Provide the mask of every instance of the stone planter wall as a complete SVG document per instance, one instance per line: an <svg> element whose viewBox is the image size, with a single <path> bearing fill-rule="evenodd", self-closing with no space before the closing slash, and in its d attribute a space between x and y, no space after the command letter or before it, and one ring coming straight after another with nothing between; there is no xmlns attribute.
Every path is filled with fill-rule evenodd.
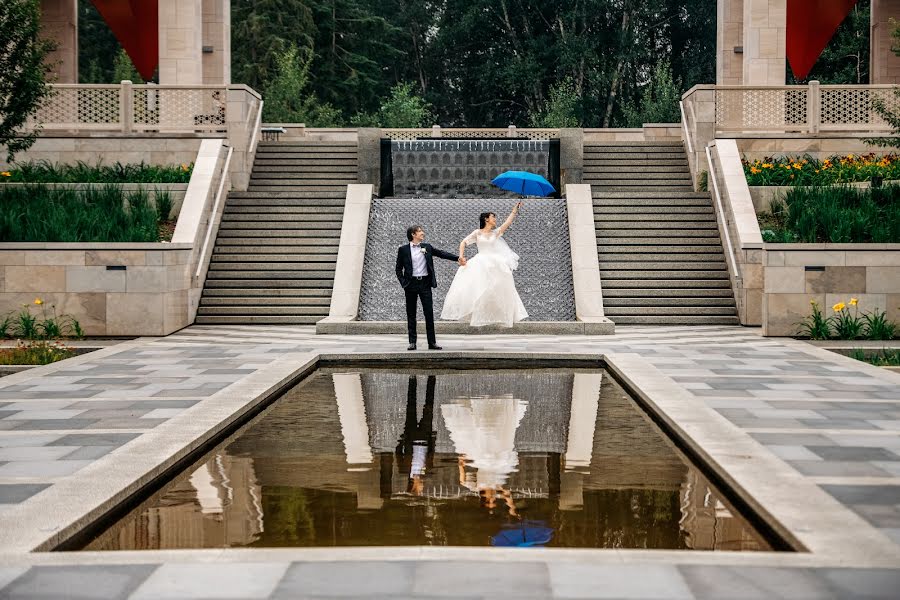
<svg viewBox="0 0 900 600"><path fill-rule="evenodd" d="M202 139L197 137L160 137L156 135L115 136L111 134L103 137L96 137L87 135L62 137L54 134L42 134L29 149L17 154L15 160L19 163L45 161L60 164L74 164L81 161L94 166L99 160L104 164L125 163L142 163L160 166L194 163ZM5 162L6 156L4 152L0 161L0 170L7 170L15 166Z"/></svg>
<svg viewBox="0 0 900 600"><path fill-rule="evenodd" d="M885 311L889 319L900 322L900 244L765 244L763 253L764 269L764 286L762 314L763 334L769 336L789 336L797 334L797 323L811 313L810 301L815 300L828 315L832 314L831 306L841 301L847 302L852 296L858 298L860 313L875 310Z"/></svg>
<svg viewBox="0 0 900 600"><path fill-rule="evenodd" d="M169 183L145 183L141 184L135 183L113 184L55 183L0 183L0 190L4 186L42 186L49 188L80 189L90 187L104 187L113 185L127 192L141 189L145 190L154 198L156 191L164 191L168 192L172 201L172 207L169 217L174 219L179 213L189 184Z"/></svg>

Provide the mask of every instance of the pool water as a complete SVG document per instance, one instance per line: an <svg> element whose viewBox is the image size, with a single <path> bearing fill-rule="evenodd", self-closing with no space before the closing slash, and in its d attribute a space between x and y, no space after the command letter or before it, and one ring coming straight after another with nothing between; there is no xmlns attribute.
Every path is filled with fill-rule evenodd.
<svg viewBox="0 0 900 600"><path fill-rule="evenodd" d="M772 547L676 447L608 373L600 369L449 370L357 369L343 367L317 370L211 452L83 548L101 550L255 547L406 546L410 545L728 550L768 550Z"/></svg>

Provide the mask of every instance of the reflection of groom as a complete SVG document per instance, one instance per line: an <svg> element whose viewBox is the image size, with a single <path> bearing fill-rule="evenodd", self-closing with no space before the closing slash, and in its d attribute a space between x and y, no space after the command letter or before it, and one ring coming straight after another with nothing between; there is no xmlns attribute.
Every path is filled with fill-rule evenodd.
<svg viewBox="0 0 900 600"><path fill-rule="evenodd" d="M407 237L410 243L399 246L396 261L396 275L405 292L405 297L409 342L408 350L415 350L417 338L416 325L416 309L418 300L421 299L426 325L428 348L432 350L440 350L436 343L433 312L432 288L436 288L437 284L433 260L434 256L448 260L456 261L461 265L466 265L466 259L436 248L424 242L425 233L420 225L412 225L407 230Z"/></svg>
<svg viewBox="0 0 900 600"><path fill-rule="evenodd" d="M417 380L414 375L409 377L408 383L406 413L404 429L396 449L399 474L408 475L408 491L420 496L424 488L424 478L426 471L432 469L436 438L436 433L433 427L434 397L436 379L433 375L427 377L425 401L421 419L418 419L417 400Z"/></svg>

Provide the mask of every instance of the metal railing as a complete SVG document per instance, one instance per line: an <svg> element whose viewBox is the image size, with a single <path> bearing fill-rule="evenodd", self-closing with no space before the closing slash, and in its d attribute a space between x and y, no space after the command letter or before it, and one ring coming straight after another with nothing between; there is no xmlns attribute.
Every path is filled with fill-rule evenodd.
<svg viewBox="0 0 900 600"><path fill-rule="evenodd" d="M880 100L887 109L895 112L900 110L900 97L895 92L899 87L891 85L820 85L818 81L812 81L806 86L715 86L715 125L718 132L796 132L814 134L821 132L857 132L886 133L891 131L891 126L875 109L875 100Z"/></svg>
<svg viewBox="0 0 900 600"><path fill-rule="evenodd" d="M258 94L246 86L176 85L133 84L127 80L120 84L108 85L57 84L52 86L53 92L44 102L27 125L28 129L39 127L44 131L103 132L131 133L136 132L184 133L225 132L229 121L228 106L228 91L238 90L258 99Z"/></svg>

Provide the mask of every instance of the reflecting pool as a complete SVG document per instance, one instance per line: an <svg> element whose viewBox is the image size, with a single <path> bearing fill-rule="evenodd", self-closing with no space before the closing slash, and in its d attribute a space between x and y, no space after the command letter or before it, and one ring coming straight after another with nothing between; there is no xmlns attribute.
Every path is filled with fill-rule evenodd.
<svg viewBox="0 0 900 600"><path fill-rule="evenodd" d="M687 549L700 550L770 550L769 545L611 377L601 369L448 370L354 369L343 367L317 370L229 438L86 546L90 550L261 547L401 546L405 545Z"/></svg>

